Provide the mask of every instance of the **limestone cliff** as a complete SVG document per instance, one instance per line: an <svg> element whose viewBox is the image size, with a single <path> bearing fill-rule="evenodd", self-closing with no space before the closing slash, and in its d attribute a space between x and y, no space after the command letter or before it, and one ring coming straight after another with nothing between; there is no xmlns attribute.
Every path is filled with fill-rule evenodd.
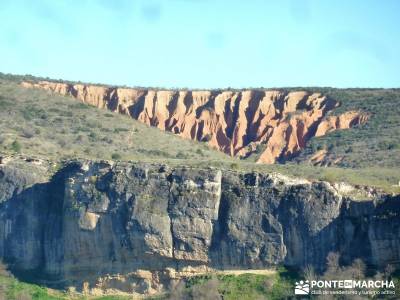
<svg viewBox="0 0 400 300"><path fill-rule="evenodd" d="M400 260L400 198L383 195L361 201L355 201L341 193L343 189L324 182L313 182L289 179L279 175L231 172L214 169L170 168L164 165L79 161L70 161L48 181L43 180L38 170L42 167L26 161L30 168L29 172L9 161L0 167L0 258L8 264L17 275L32 276L39 282L60 287L75 286L102 291L110 289L141 293L153 293L161 291L183 276L210 269L260 269L282 264L295 267L313 266L318 269L324 268L327 254L331 251L340 253L342 263L350 262L355 258L362 258L369 266L382 267L389 263L398 264Z"/></svg>
<svg viewBox="0 0 400 300"><path fill-rule="evenodd" d="M300 152L305 146L308 140L315 136L321 136L333 130L346 129L356 125L365 123L368 118L368 114L357 111L350 111L338 116L328 116L333 109L339 106L338 102L319 93L311 93L303 91L292 92L249 90L237 92L233 91L184 91L117 88L101 86L41 81L37 83L23 82L22 86L30 88L34 87L73 97L91 105L128 115L135 119L152 126L175 133L185 138L208 142L211 146L232 156L236 155L246 157L255 152L260 144L264 150L258 158L259 163L272 163L292 157Z"/></svg>

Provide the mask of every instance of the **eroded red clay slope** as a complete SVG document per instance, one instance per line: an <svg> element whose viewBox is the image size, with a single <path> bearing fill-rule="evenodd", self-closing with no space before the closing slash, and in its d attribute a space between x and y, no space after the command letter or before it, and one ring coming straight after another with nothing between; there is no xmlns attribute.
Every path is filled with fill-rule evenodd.
<svg viewBox="0 0 400 300"><path fill-rule="evenodd" d="M339 106L338 102L319 93L311 93L303 91L292 92L249 90L239 92L229 91L184 91L118 88L91 85L59 83L43 81L37 83L23 82L23 86L29 88L40 88L63 95L71 96L83 102L102 108L128 115L146 124L157 127L162 130L170 131L185 138L201 141L207 141L211 146L232 156L236 155L245 157L256 151L258 145L262 145L263 151L258 159L259 163L274 163L279 159L286 159L299 153L305 146L308 140L315 136L322 136L334 130L345 129L364 123L368 120L368 114L357 111L349 111L339 116L327 115L330 111Z"/></svg>

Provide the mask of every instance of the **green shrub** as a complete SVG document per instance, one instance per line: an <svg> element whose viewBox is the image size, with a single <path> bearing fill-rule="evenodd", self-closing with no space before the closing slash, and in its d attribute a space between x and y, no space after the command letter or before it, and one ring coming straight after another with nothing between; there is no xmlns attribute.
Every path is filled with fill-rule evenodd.
<svg viewBox="0 0 400 300"><path fill-rule="evenodd" d="M29 105L25 107L21 110L21 111L23 118L28 121L34 119L47 119L47 114L45 110L41 108L37 108L36 106Z"/></svg>
<svg viewBox="0 0 400 300"><path fill-rule="evenodd" d="M11 144L11 150L18 153L21 151L22 147L20 143L16 140Z"/></svg>
<svg viewBox="0 0 400 300"><path fill-rule="evenodd" d="M126 132L130 130L126 128L115 128L114 131L114 133Z"/></svg>
<svg viewBox="0 0 400 300"><path fill-rule="evenodd" d="M237 163L233 163L230 165L231 169L236 170L240 169L239 168L239 165Z"/></svg>
<svg viewBox="0 0 400 300"><path fill-rule="evenodd" d="M0 95L0 109L2 110L6 109L10 107L12 107L13 103L13 102Z"/></svg>
<svg viewBox="0 0 400 300"><path fill-rule="evenodd" d="M196 152L198 155L203 156L204 156L204 152L200 149L197 149Z"/></svg>
<svg viewBox="0 0 400 300"><path fill-rule="evenodd" d="M348 147L345 151L345 153L352 153L353 151L353 147L352 146Z"/></svg>
<svg viewBox="0 0 400 300"><path fill-rule="evenodd" d="M113 140L112 139L108 137L105 137L101 139L103 141L109 144L112 144L113 142Z"/></svg>
<svg viewBox="0 0 400 300"><path fill-rule="evenodd" d="M111 156L112 159L115 160L121 160L122 156L118 153L113 153Z"/></svg>
<svg viewBox="0 0 400 300"><path fill-rule="evenodd" d="M89 105L82 103L73 103L75 104L71 104L70 103L69 108L73 110L74 109L88 109L90 108Z"/></svg>
<svg viewBox="0 0 400 300"><path fill-rule="evenodd" d="M176 158L179 159L187 159L188 157L188 155L180 151L176 154Z"/></svg>
<svg viewBox="0 0 400 300"><path fill-rule="evenodd" d="M88 136L89 136L90 139L95 140L97 138L97 134L94 132L90 132Z"/></svg>

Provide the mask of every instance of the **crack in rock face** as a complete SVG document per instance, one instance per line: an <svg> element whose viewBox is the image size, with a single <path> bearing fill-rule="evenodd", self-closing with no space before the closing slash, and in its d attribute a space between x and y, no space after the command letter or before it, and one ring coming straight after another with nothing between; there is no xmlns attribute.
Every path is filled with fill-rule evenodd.
<svg viewBox="0 0 400 300"><path fill-rule="evenodd" d="M272 164L278 161L283 161L295 156L305 147L307 142L314 136L322 136L334 130L346 129L367 122L369 114L358 111L349 111L337 116L328 116L340 103L321 94L302 91L291 92L250 90L240 91L184 91L119 88L90 85L60 83L45 81L40 81L36 83L23 82L22 86L28 88L38 88L64 95L73 97L80 101L94 106L127 115L148 125L154 126L162 130L172 132L184 138L206 142L212 147L232 156L246 157L263 149L259 154L258 163Z"/></svg>

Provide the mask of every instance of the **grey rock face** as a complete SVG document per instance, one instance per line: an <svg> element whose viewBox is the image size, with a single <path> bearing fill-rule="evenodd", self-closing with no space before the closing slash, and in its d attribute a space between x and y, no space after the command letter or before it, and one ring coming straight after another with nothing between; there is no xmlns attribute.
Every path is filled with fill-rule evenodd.
<svg viewBox="0 0 400 300"><path fill-rule="evenodd" d="M26 178L16 169L0 166L0 256L18 274L35 274L35 279L48 284L63 286L75 285L79 287L86 281L101 288L110 287L127 291L146 292L163 289L175 272L189 268L208 267L222 269L264 268L281 264L300 268L310 265L323 270L328 252L339 252L343 263L348 263L359 257L369 265L378 267L400 262L400 200L398 196L364 201L354 201L340 195L327 183L293 183L272 175L254 173L242 174L211 169L169 168L165 166L127 163L112 164L77 161L64 166L48 183L43 183L37 178Z"/></svg>

